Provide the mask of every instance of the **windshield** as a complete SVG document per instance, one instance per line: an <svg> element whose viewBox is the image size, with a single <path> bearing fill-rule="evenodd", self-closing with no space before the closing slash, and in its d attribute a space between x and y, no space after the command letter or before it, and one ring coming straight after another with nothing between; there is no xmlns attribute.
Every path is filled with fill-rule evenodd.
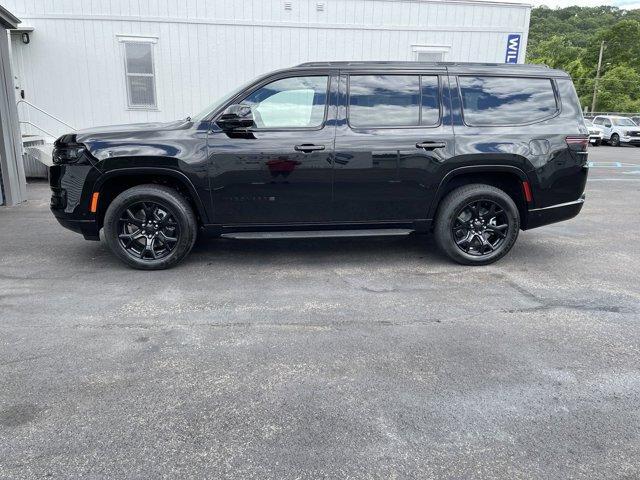
<svg viewBox="0 0 640 480"><path fill-rule="evenodd" d="M588 119L584 119L585 124L587 127L591 127L593 126L593 122L592 121Z"/></svg>
<svg viewBox="0 0 640 480"><path fill-rule="evenodd" d="M615 119L616 118L612 119L613 124L619 126L636 126L636 125L631 119L627 118L621 118Z"/></svg>
<svg viewBox="0 0 640 480"><path fill-rule="evenodd" d="M202 120L212 112L216 110L232 98L248 87L255 80L252 80L238 88L233 90L209 105L204 109L196 115L191 117L191 120L196 123Z"/></svg>

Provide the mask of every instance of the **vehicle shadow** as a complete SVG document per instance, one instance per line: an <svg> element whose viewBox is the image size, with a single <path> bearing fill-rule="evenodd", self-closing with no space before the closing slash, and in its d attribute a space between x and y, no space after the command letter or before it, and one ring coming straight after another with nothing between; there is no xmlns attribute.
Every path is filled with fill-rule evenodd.
<svg viewBox="0 0 640 480"><path fill-rule="evenodd" d="M280 264L348 264L352 265L369 264L374 260L377 264L396 263L400 260L405 261L416 261L443 264L449 263L438 250L432 237L428 235L411 235L402 237L361 237L293 239L263 239L259 240L211 239L203 238L198 240L187 260L191 263L195 262L249 264L275 263Z"/></svg>

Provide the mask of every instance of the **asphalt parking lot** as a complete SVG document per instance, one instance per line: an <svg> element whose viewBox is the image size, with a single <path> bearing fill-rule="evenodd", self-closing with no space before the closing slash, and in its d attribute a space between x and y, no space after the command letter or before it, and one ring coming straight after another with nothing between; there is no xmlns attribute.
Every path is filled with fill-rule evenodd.
<svg viewBox="0 0 640 480"><path fill-rule="evenodd" d="M469 269L448 262L425 237L251 241L201 240L185 263L170 271L143 272L126 269L102 245L60 228L48 210L49 192L46 183L32 183L27 205L0 209L0 478L468 478L626 478L640 478L640 148L591 148L592 166L584 211L571 221L522 233L512 252L497 265Z"/></svg>

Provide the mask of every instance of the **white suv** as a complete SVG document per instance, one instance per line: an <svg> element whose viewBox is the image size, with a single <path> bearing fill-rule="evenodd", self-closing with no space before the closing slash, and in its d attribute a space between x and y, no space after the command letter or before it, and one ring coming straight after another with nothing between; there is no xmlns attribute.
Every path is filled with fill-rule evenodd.
<svg viewBox="0 0 640 480"><path fill-rule="evenodd" d="M629 118L620 116L598 116L593 119L593 124L602 128L603 132L603 141L609 143L613 146L619 146L624 143L636 145L640 145L640 127Z"/></svg>

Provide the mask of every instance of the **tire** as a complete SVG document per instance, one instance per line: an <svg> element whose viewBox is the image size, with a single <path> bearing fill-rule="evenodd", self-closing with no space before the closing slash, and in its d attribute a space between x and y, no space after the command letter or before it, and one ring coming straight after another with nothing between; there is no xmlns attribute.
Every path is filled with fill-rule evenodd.
<svg viewBox="0 0 640 480"><path fill-rule="evenodd" d="M610 142L611 146L618 147L620 146L620 138L618 134L614 133L615 134L612 134L610 138Z"/></svg>
<svg viewBox="0 0 640 480"><path fill-rule="evenodd" d="M189 253L195 242L197 236L198 226L195 215L187 200L174 189L164 186L149 184L133 187L123 192L112 201L106 212L104 220L104 232L106 242L114 254L123 262L133 268L144 270L160 270L175 266Z"/></svg>
<svg viewBox="0 0 640 480"><path fill-rule="evenodd" d="M520 215L517 207L510 196L498 188L484 184L470 184L451 191L442 201L438 209L434 231L436 243L442 252L456 262L465 265L486 265L497 261L509 252L518 237L520 226ZM496 213L492 218L492 204ZM462 227L465 223L470 226L466 228ZM478 215L473 215L474 207ZM477 218L477 222L472 219Z"/></svg>

